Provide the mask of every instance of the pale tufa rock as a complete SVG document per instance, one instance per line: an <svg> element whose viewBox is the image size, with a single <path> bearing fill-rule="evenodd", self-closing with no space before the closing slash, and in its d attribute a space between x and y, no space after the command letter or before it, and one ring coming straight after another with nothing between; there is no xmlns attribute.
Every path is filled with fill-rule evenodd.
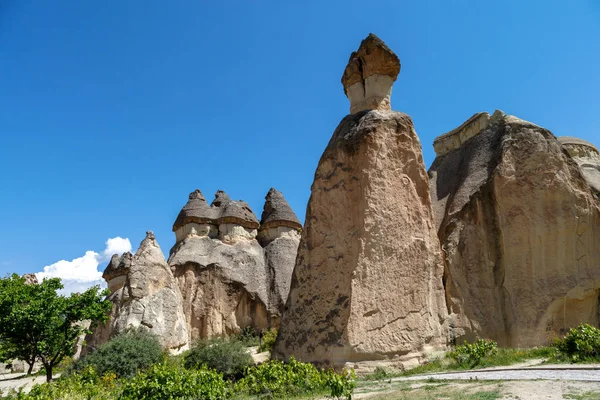
<svg viewBox="0 0 600 400"><path fill-rule="evenodd" d="M438 155L430 169L431 192L439 235L445 254L446 263L445 276L446 297L450 315L451 340L458 342L480 338L494 339L502 346L527 347L542 345L584 321L598 326L598 300L600 293L600 206L575 163L550 131L497 110L480 132L472 132L456 147Z"/></svg>
<svg viewBox="0 0 600 400"><path fill-rule="evenodd" d="M446 348L446 309L442 282L443 260L434 225L427 176L422 156L420 143L409 115L383 109L356 112L344 118L335 131L319 162L315 175L290 290L273 354L278 359L294 358L305 362L342 367L348 363L361 369L373 364L406 365L424 360L431 353ZM352 73L346 69L347 82L353 83ZM375 50L391 56L378 45Z"/></svg>

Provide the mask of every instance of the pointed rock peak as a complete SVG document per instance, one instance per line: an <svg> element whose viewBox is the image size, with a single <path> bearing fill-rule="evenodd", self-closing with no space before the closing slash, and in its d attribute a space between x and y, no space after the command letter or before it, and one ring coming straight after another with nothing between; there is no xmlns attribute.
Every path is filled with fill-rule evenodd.
<svg viewBox="0 0 600 400"><path fill-rule="evenodd" d="M189 199L178 215L172 229L174 231L180 228L184 225L190 222L201 223L199 224L210 223L214 218L212 212L200 190L197 189L189 194Z"/></svg>
<svg viewBox="0 0 600 400"><path fill-rule="evenodd" d="M189 196L189 200L198 200L206 202L205 198L204 197L199 189L196 189L196 190L190 193Z"/></svg>
<svg viewBox="0 0 600 400"><path fill-rule="evenodd" d="M140 245L139 249L143 249L142 248L151 246L156 247L159 245L156 241L155 235L154 235L153 231L147 231L145 237L140 244Z"/></svg>
<svg viewBox="0 0 600 400"><path fill-rule="evenodd" d="M266 200L261 219L261 229L266 229L271 227L284 226L290 227L301 230L302 226L296 215L291 208L281 192L273 188L271 188L265 198Z"/></svg>
<svg viewBox="0 0 600 400"><path fill-rule="evenodd" d="M221 206L230 202L231 202L231 198L223 191L222 190L218 190L215 194L215 198L212 203L211 206L217 207L221 207Z"/></svg>
<svg viewBox="0 0 600 400"><path fill-rule="evenodd" d="M351 103L350 112L355 113L363 110L376 109L391 109L390 98L392 86L400 72L401 66L400 60L392 50L380 39L372 33L361 42L358 50L352 53L341 79L345 92Z"/></svg>

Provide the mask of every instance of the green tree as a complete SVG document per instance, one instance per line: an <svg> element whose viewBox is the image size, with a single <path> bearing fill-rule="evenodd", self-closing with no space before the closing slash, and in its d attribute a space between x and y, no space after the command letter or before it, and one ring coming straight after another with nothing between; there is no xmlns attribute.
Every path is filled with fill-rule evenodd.
<svg viewBox="0 0 600 400"><path fill-rule="evenodd" d="M107 319L112 303L106 299L107 291L101 291L97 285L82 293L74 293L67 297L57 293L63 286L59 278L46 279L38 284L26 284L25 279L14 274L0 280L0 353L4 359L18 358L26 361L30 366L30 372L35 360L41 361L45 369L48 382L52 380L52 370L64 357L73 355L78 337L82 334L91 332L81 323L86 320L91 321L90 329Z"/></svg>

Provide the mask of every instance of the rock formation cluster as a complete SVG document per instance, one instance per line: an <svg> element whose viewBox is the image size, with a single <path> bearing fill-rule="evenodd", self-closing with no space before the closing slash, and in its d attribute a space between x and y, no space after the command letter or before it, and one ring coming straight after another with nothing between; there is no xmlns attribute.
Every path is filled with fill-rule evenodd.
<svg viewBox="0 0 600 400"><path fill-rule="evenodd" d="M262 218L260 223L246 202L231 200L225 192L219 190L210 206L199 190L192 192L173 225L176 240L167 262L152 233L148 232L135 255L128 253L113 256L103 275L111 292L110 299L114 304L109 322L98 328L88 340L88 347L94 347L106 341L113 335L126 329L144 326L159 337L164 348L176 353L185 349L196 339L237 333L248 327L260 330L278 326L288 292L302 225L280 192L272 188L267 195Z"/></svg>
<svg viewBox="0 0 600 400"><path fill-rule="evenodd" d="M341 81L350 100L351 113L340 122L319 162L315 176L290 291L273 356L284 359L291 357L324 365L342 366L348 363L379 363L400 364L419 359L433 351L446 348L445 324L446 312L442 282L443 261L433 219L427 176L421 153L421 146L409 115L390 110L390 91L400 69L400 63L396 55L375 36L371 34L352 55Z"/></svg>
<svg viewBox="0 0 600 400"><path fill-rule="evenodd" d="M219 190L210 205L199 190L192 192L173 225L176 241L166 261L152 233L148 233L135 255L114 256L104 273L114 305L110 319L88 342L95 346L127 327L145 326L160 337L164 347L178 353L196 339L235 333L248 326L257 329L280 327L272 356L281 359L294 358L322 365L372 368L383 364L407 367L452 344L483 337L495 340L502 346L523 347L541 345L581 322L600 325L600 154L595 145L573 137L555 137L549 130L502 112L476 114L460 126L434 140L436 159L426 172L419 140L409 115L391 110L391 89L400 71L400 59L377 36L370 34L351 56L341 79L351 110L336 128L316 168L304 228L280 192L270 189L260 221L244 201L235 201Z"/></svg>
<svg viewBox="0 0 600 400"><path fill-rule="evenodd" d="M503 346L524 347L545 344L552 338L583 322L599 325L600 267L600 203L593 193L598 193L598 152L593 145L574 138L557 139L550 131L497 110L493 115L479 112L458 128L436 139L434 145L437 156L429 171L436 223L446 262L444 277L450 328L450 340L456 342L478 338L491 338Z"/></svg>

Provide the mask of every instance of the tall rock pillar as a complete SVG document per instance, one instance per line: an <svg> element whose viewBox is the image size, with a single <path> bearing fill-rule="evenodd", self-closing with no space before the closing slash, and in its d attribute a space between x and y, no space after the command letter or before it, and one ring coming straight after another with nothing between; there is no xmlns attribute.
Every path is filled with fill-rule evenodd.
<svg viewBox="0 0 600 400"><path fill-rule="evenodd" d="M433 219L427 173L423 162L420 143L409 115L391 110L390 99L391 87L400 70L400 60L381 40L371 34L361 44L357 52L352 53L342 79L345 91L350 101L351 114L345 117L336 129L317 167L289 294L273 354L274 358L287 359L292 356L302 361L338 367L348 364L358 368L384 364L406 365L446 346L446 309L442 281L443 261Z"/></svg>

